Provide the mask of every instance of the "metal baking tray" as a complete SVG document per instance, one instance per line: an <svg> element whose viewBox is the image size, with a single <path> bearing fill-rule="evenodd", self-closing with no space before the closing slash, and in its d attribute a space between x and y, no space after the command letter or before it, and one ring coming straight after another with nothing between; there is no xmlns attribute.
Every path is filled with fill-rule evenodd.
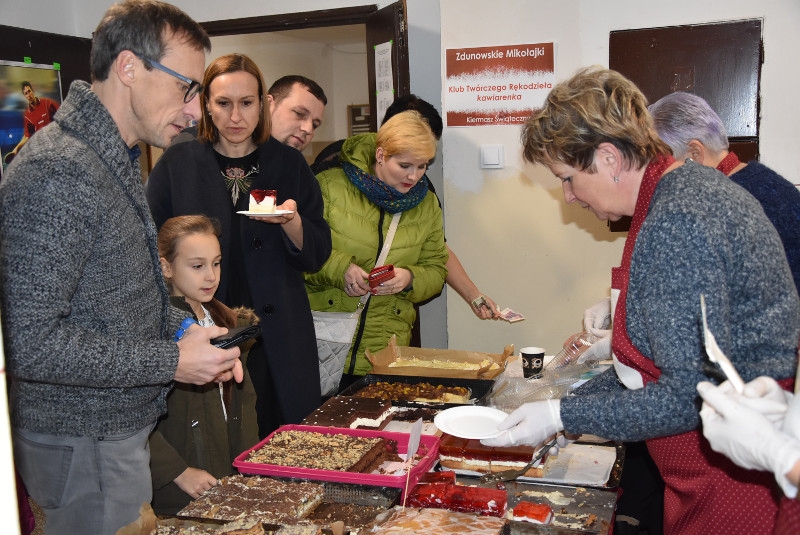
<svg viewBox="0 0 800 535"><path fill-rule="evenodd" d="M512 510L519 502L525 500L537 503L548 503L553 511L553 519L549 525L544 526L522 521L509 521L509 534L546 534L555 535L590 534L607 535L612 528L614 515L618 494L617 490L610 490L582 487L572 487L516 482L505 482L505 487L508 494L508 509ZM591 514L595 518L589 523Z"/></svg>
<svg viewBox="0 0 800 535"><path fill-rule="evenodd" d="M625 446L621 443L608 442L602 444L586 443L579 440L575 442L579 444L596 445L601 445L607 447L613 447L615 450L615 458L610 470L608 479L602 484L584 481L576 481L570 482L559 479L553 479L538 481L538 479L522 477L518 480L521 482L535 484L567 486L575 486L588 487L602 489L616 489L619 485L625 458ZM458 477L472 478L473 484L477 484L477 480L483 473L476 472L468 470L446 468L437 462L435 470L449 470L455 472Z"/></svg>
<svg viewBox="0 0 800 535"><path fill-rule="evenodd" d="M315 481L315 483L322 485L324 489L323 503L346 503L358 505L376 506L388 509L398 504L402 490L394 487L383 487L355 484L351 484L326 481ZM289 482L311 482L307 479L288 478L273 478Z"/></svg>
<svg viewBox="0 0 800 535"><path fill-rule="evenodd" d="M368 374L352 384L339 394L343 396L352 396L365 387L378 382L415 384L422 383L428 383L435 386L456 386L469 388L471 392L470 399L470 404L480 404L491 390L495 381L487 379L476 379L396 375L390 375ZM456 403L429 403L411 402L391 400L393 405L401 407L419 407L444 409L463 405Z"/></svg>
<svg viewBox="0 0 800 535"><path fill-rule="evenodd" d="M498 488L504 488L508 496L508 511L510 511L521 501L527 500L536 503L547 503L553 509L553 519L549 525L542 525L521 521L508 520L503 535L525 535L529 534L548 535L585 535L589 534L608 535L612 526L618 495L617 490L600 489L596 488L562 486L546 484L525 483L513 481L498 484ZM457 482L462 485L473 485L477 480L464 476L457 476ZM590 515L594 515L593 521L589 523Z"/></svg>
<svg viewBox="0 0 800 535"><path fill-rule="evenodd" d="M400 502L401 489L392 487L382 487L354 484L341 483L326 481L316 482L322 485L325 493L322 504L350 504L358 506L367 506L379 508L382 510L375 515L375 520ZM319 524L324 535L332 535L332 532L326 524ZM372 526L364 526L350 533L368 533ZM284 481L299 482L307 482L310 480L293 478L276 478Z"/></svg>

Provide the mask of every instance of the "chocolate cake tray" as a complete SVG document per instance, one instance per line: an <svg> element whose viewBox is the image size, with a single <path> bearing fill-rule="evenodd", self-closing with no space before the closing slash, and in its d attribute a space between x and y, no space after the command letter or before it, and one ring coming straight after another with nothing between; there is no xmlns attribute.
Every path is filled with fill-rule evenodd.
<svg viewBox="0 0 800 535"><path fill-rule="evenodd" d="M325 507L335 509L333 516L340 516L353 533L366 533L367 527L381 514L398 504L400 500L401 489L390 487L382 487L321 481L317 483L324 488L324 497L322 502L307 516L306 520L320 526L324 535L333 534L327 526L333 519L322 521L314 516ZM182 527L191 527L217 529L231 522L224 520L184 516L160 515L158 519L159 525ZM369 509L370 518L365 520L362 525L355 527L347 522L347 515L354 513L345 508L354 509L360 507L364 509ZM261 525L267 534L277 532L282 526L278 524L264 523ZM267 478L288 483L306 483L307 479L287 478ZM361 511L362 517L365 512Z"/></svg>
<svg viewBox="0 0 800 535"><path fill-rule="evenodd" d="M268 437L235 458L233 465L242 474L295 478L316 481L324 481L372 486L382 486L403 489L413 487L425 472L429 470L438 459L439 438L431 435L421 435L417 455L422 457L409 471L397 475L374 473L363 473L299 467L264 463L251 462L247 460L251 452L258 450L270 442L276 434L285 431L303 431L331 435L344 435L356 437L382 438L388 442L396 443L398 456L406 455L410 434L358 429L296 425L285 425L271 433Z"/></svg>
<svg viewBox="0 0 800 535"><path fill-rule="evenodd" d="M338 394L344 396L353 396L360 390L377 382L400 383L416 384L423 383L428 383L434 386L461 387L468 388L470 392L469 404L480 404L492 389L494 381L487 379L476 379L393 375L367 374ZM464 405L459 403L447 403L403 401L392 399L392 405L400 407L422 407L442 409Z"/></svg>

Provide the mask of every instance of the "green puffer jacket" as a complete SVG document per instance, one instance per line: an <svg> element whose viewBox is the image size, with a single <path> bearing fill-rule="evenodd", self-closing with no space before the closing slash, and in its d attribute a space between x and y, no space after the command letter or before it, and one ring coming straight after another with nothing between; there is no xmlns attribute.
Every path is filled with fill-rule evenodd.
<svg viewBox="0 0 800 535"><path fill-rule="evenodd" d="M364 355L365 348L374 353L386 347L391 336L396 334L398 345L408 345L416 313L412 304L429 299L441 292L447 272L445 266L448 256L443 233L442 213L435 195L429 192L420 204L402 214L396 234L385 263L410 270L414 276L411 290L388 296L371 296L367 304L366 315L362 314L361 322L366 321L360 343L354 346L346 362L344 372L359 375L366 375L372 367ZM331 229L333 249L329 259L318 272L305 274L306 288L312 310L325 311L355 311L360 298L347 296L344 286L344 274L351 262L361 266L368 274L374 266L379 253L379 244L387 234L392 216L374 204L350 182L340 166L319 173L318 178L325 203L324 216ZM375 159L375 134L361 134L345 140L340 158L353 164L363 170L371 173ZM356 329L354 340L358 339L360 327ZM352 363L353 349L357 360Z"/></svg>

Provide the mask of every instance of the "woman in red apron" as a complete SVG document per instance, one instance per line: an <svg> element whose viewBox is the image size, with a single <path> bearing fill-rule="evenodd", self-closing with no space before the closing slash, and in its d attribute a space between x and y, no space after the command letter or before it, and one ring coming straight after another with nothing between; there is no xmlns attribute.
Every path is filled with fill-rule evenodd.
<svg viewBox="0 0 800 535"><path fill-rule="evenodd" d="M547 166L561 181L566 201L588 209L600 219L616 221L624 216L633 216L620 267L612 269L613 368L578 389L575 396L527 404L516 410L499 426L509 432L485 443L495 445L538 444L560 429L573 434L589 433L620 441L645 441L665 482L664 533L696 534L771 533L779 503L770 474L741 468L711 448L699 431L696 383L705 379L699 296L705 295L709 328L746 382L766 373L779 380L794 378L796 345L800 331L800 303L780 239L755 198L716 170L690 162L678 163L655 131L645 97L631 81L614 71L592 66L553 88L542 110L528 119L523 132L524 158Z"/></svg>

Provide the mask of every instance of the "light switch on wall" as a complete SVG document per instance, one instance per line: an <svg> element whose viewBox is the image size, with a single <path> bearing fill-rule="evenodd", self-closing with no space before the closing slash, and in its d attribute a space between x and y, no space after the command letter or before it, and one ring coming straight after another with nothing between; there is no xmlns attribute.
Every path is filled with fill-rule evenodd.
<svg viewBox="0 0 800 535"><path fill-rule="evenodd" d="M481 145L480 150L480 164L481 168L498 169L504 168L504 162L503 145Z"/></svg>

